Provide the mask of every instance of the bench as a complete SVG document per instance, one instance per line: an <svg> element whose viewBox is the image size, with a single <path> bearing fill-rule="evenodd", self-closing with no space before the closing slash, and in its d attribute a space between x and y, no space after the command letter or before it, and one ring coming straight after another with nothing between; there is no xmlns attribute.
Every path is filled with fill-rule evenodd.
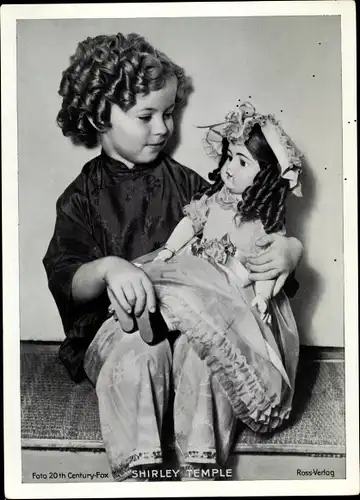
<svg viewBox="0 0 360 500"><path fill-rule="evenodd" d="M23 482L42 481L38 474L47 475L46 481L71 481L84 480L84 474L98 472L98 480L112 480L101 436L96 394L91 384L86 380L79 384L73 383L58 358L58 343L21 342L21 425L23 476ZM271 435L256 434L247 428L240 428L227 467L232 467L234 479L301 479L301 470L317 467L333 470L337 478L345 478L345 422L344 399L344 362L342 349L330 349L302 348L296 384L292 418L286 426Z"/></svg>

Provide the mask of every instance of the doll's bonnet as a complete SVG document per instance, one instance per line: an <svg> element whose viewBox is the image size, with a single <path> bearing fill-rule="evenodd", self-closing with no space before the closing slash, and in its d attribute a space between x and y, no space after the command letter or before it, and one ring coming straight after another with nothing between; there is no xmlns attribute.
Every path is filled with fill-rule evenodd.
<svg viewBox="0 0 360 500"><path fill-rule="evenodd" d="M227 113L224 121L213 125L197 128L208 128L203 141L205 152L210 156L217 159L221 158L222 144L222 139L227 138L230 144L243 144L248 140L251 130L255 124L259 124L266 140L277 158L281 171L281 176L289 181L289 185L291 192L297 196L302 196L299 176L302 170L302 162L303 156L272 114L264 115L257 113L254 106L250 102L246 102L239 106L238 110Z"/></svg>

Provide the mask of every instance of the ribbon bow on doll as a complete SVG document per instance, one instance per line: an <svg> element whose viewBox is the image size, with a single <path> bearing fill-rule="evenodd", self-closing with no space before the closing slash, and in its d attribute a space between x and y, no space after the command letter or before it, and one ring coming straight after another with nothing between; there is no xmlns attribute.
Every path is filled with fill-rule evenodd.
<svg viewBox="0 0 360 500"><path fill-rule="evenodd" d="M300 153L291 139L285 132L272 114L264 115L257 113L254 106L250 102L246 102L239 106L238 110L227 113L224 121L208 126L201 126L197 128L208 128L203 141L205 151L209 156L218 160L221 156L222 146L222 138L227 138L230 144L244 144L249 138L252 129L255 124L260 125L265 138L276 157L281 170L281 177L288 180L290 189L295 196L302 196L299 176L302 170L302 163L303 155Z"/></svg>

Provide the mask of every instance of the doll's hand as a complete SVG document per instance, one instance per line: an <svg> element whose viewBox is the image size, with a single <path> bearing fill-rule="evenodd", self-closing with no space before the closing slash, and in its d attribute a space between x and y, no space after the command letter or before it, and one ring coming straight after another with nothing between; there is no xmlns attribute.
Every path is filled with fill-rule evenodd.
<svg viewBox="0 0 360 500"><path fill-rule="evenodd" d="M106 257L102 272L102 276L107 286L109 298L122 327L126 331L131 331L134 322L131 315L139 316L144 312L146 305L150 312L154 312L156 308L156 302L154 288L149 278L140 268L125 260L114 256Z"/></svg>
<svg viewBox="0 0 360 500"><path fill-rule="evenodd" d="M261 314L265 314L268 308L268 302L260 295L256 295L251 303L252 306L257 308L258 310Z"/></svg>
<svg viewBox="0 0 360 500"><path fill-rule="evenodd" d="M251 304L254 307L256 307L260 314L262 320L266 323L270 324L271 322L271 316L269 312L268 305L268 301L263 297L260 295L256 295Z"/></svg>
<svg viewBox="0 0 360 500"><path fill-rule="evenodd" d="M165 262L169 260L173 257L174 253L172 250L165 248L164 249L160 251L156 257L155 256L154 261L160 261Z"/></svg>
<svg viewBox="0 0 360 500"><path fill-rule="evenodd" d="M249 278L255 281L260 280L267 280L276 279L276 283L274 288L273 297L281 290L289 274L295 269L301 258L303 251L303 247L300 241L295 238L290 238L274 233L260 238L255 244L260 247L268 247L256 255L252 255L248 257L246 266L250 273Z"/></svg>

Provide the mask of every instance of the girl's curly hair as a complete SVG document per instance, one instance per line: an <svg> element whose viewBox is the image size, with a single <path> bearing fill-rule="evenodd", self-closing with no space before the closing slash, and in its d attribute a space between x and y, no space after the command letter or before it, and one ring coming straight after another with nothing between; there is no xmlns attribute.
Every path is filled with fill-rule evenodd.
<svg viewBox="0 0 360 500"><path fill-rule="evenodd" d="M79 43L76 52L70 59L70 66L63 72L59 90L59 94L63 98L62 105L57 117L57 122L66 137L70 137L73 143L82 144L89 148L98 146L98 133L105 132L111 128L110 118L111 104L117 104L125 112L135 105L137 93L146 96L152 91L161 89L165 84L169 76L176 75L178 82L176 104L180 105L184 102L191 89L190 79L186 76L184 70L173 62L164 54L156 49L143 37L135 33L125 35L119 33L111 36L101 35L87 39Z"/></svg>
<svg viewBox="0 0 360 500"><path fill-rule="evenodd" d="M275 155L266 140L259 124L255 124L245 145L255 160L259 163L260 169L253 182L242 194L242 199L238 204L238 210L235 219L238 223L260 219L264 227L265 233L270 233L279 231L283 229L285 225L285 204L287 195L289 191L289 184L287 180L281 177L279 164ZM228 158L229 142L225 137L222 142L222 154L217 168L209 174L209 179L215 182L196 197L199 197L205 194L209 196L219 191L223 185L223 182L220 175L222 167Z"/></svg>

